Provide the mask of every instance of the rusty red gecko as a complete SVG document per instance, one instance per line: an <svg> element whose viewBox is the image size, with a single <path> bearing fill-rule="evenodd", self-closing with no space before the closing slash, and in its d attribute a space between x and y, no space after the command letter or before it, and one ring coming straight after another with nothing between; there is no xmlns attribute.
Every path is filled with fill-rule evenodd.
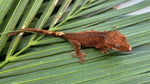
<svg viewBox="0 0 150 84"><path fill-rule="evenodd" d="M15 32L10 33L8 34L9 36L13 35L17 33L28 31L34 32L41 33L48 35L50 35L64 38L68 40L73 46L75 49L76 55L72 55L72 57L78 57L80 61L78 62L82 63L82 59L83 61L87 60L84 58L85 54L80 52L80 48L81 46L84 47L94 47L102 51L102 54L107 53L105 54L109 54L109 49L112 49L126 52L130 52L132 49L130 45L128 44L126 36L121 34L119 31L103 31L105 32L94 31L93 29L90 31L84 31L75 33L71 33L55 32L41 29L31 28L27 28L25 29L21 29Z"/></svg>

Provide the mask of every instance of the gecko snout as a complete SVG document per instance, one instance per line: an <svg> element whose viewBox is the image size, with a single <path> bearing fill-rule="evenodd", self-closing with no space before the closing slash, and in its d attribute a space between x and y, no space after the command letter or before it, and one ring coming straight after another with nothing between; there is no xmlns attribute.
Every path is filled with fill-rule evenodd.
<svg viewBox="0 0 150 84"><path fill-rule="evenodd" d="M129 52L132 51L132 47L128 47L130 48L125 49L125 52Z"/></svg>
<svg viewBox="0 0 150 84"><path fill-rule="evenodd" d="M131 47L126 48L128 47L122 49L122 50L119 51L129 52L132 51L132 47L130 46Z"/></svg>
<svg viewBox="0 0 150 84"><path fill-rule="evenodd" d="M132 47L129 47L129 51L132 51Z"/></svg>

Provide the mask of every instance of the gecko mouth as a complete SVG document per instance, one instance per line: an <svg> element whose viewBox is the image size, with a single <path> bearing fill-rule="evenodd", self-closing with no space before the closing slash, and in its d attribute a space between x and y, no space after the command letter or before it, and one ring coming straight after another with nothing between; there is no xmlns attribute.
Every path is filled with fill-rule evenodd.
<svg viewBox="0 0 150 84"><path fill-rule="evenodd" d="M120 49L112 48L113 49L119 51L128 52L132 51L132 47L127 48L129 49L118 50Z"/></svg>
<svg viewBox="0 0 150 84"><path fill-rule="evenodd" d="M111 48L118 51L121 51L115 48Z"/></svg>

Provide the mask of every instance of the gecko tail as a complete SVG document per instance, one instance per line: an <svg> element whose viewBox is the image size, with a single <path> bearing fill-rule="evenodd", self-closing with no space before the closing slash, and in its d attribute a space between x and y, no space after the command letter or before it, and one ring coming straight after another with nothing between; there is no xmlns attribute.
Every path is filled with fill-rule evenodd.
<svg viewBox="0 0 150 84"><path fill-rule="evenodd" d="M41 33L47 35L56 36L60 37L64 35L64 33L62 32L57 32L45 30L41 29L31 28L28 28L24 29L20 29L17 31L9 33L8 36L11 36L21 32L27 32L27 31Z"/></svg>
<svg viewBox="0 0 150 84"><path fill-rule="evenodd" d="M10 36L14 35L18 33L21 33L17 31L18 32L12 32L7 35Z"/></svg>

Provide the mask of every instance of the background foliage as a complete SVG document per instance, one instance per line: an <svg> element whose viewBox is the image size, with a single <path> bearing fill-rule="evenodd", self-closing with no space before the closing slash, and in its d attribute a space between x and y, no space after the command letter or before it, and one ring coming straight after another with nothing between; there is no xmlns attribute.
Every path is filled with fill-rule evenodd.
<svg viewBox="0 0 150 84"><path fill-rule="evenodd" d="M0 55L1 61L0 68L0 80L1 84L20 84L24 83L29 84L36 84L40 83L45 84L68 84L72 83L97 84L115 84L124 83L122 84L150 83L150 62L150 23L150 12L138 15L134 15L128 16L125 14L141 9L150 5L150 0L145 0L132 6L117 10L115 9L119 4L129 0L0 0ZM92 48L86 48L82 50L88 56L84 57L88 60L82 64L79 63L77 58L72 58L71 55L74 54L74 50L70 43L65 40L65 39L33 33L25 33L23 37L23 33L10 37L9 38L7 34L12 31L19 29L31 27L35 28L51 30L52 31L75 32L82 31L86 30L89 31L93 28L94 30L101 31L105 30L110 31L115 26L118 31L127 36L129 42L133 48L133 51L128 53L111 50L109 56L101 54L99 50Z"/></svg>

